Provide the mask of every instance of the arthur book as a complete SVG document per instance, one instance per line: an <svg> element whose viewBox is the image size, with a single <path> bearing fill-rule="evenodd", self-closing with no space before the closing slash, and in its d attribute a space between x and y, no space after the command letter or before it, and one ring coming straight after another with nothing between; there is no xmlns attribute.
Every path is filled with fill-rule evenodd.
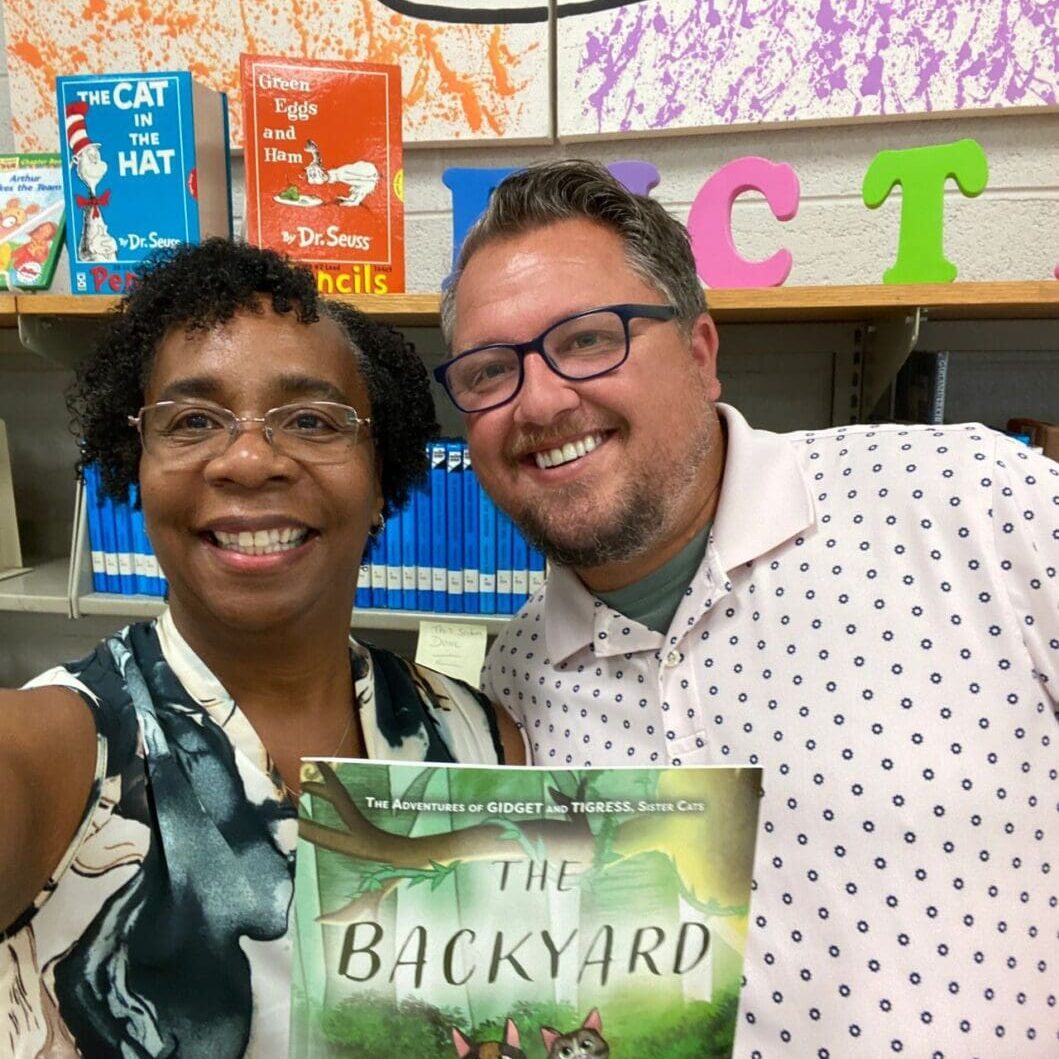
<svg viewBox="0 0 1059 1059"><path fill-rule="evenodd" d="M709 1059L731 1055L747 926L760 785L759 768L625 768L569 771L320 760L303 762L295 895L295 941L290 1056L294 1059L355 1055L360 1059L390 1059L394 1056L531 1059L650 1057L654 1059Z"/></svg>
<svg viewBox="0 0 1059 1059"><path fill-rule="evenodd" d="M69 252L71 288L75 294L114 294L128 291L144 258L155 249L231 234L231 205L226 96L197 83L187 72L153 72L145 73L61 76L56 79L63 165L66 173L67 243Z"/></svg>
<svg viewBox="0 0 1059 1059"><path fill-rule="evenodd" d="M64 204L61 159L58 154L23 154L19 155L0 155L0 288L45 289L50 285L61 247L64 222Z"/></svg>
<svg viewBox="0 0 1059 1059"><path fill-rule="evenodd" d="M321 293L351 295L397 293L405 290L403 181L400 67L376 64L320 61L245 54L241 56L241 81L245 112L246 236L251 243L280 250L312 267Z"/></svg>

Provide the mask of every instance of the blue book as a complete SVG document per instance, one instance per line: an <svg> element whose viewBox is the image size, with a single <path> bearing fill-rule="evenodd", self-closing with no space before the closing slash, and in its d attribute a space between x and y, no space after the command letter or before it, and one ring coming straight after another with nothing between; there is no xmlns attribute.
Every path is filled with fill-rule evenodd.
<svg viewBox="0 0 1059 1059"><path fill-rule="evenodd" d="M371 556L374 546L374 539L369 536L366 540L360 564L354 603L356 609L370 609L372 605L371 594L370 568Z"/></svg>
<svg viewBox="0 0 1059 1059"><path fill-rule="evenodd" d="M398 610L402 608L402 530L404 513L402 509L393 513L387 523L383 535L386 575L385 606L389 609Z"/></svg>
<svg viewBox="0 0 1059 1059"><path fill-rule="evenodd" d="M448 441L446 445L446 517L447 521L446 532L447 547L446 553L448 612L463 613L463 491L462 487L463 469L463 443L458 441Z"/></svg>
<svg viewBox="0 0 1059 1059"><path fill-rule="evenodd" d="M479 500L480 486L473 472L469 447L463 442L462 449L463 510L463 604L465 613L479 613Z"/></svg>
<svg viewBox="0 0 1059 1059"><path fill-rule="evenodd" d="M431 555L432 549L431 524L432 512L428 478L425 484L418 488L415 507L416 517L415 540L416 568L416 607L422 611L430 611L433 607L433 571Z"/></svg>
<svg viewBox="0 0 1059 1059"><path fill-rule="evenodd" d="M417 496L414 491L409 493L407 502L401 513L401 560L402 608L415 611L417 586L416 563Z"/></svg>
<svg viewBox="0 0 1059 1059"><path fill-rule="evenodd" d="M484 490L479 487L479 522L478 526L479 548L479 612L485 614L496 614L496 540L497 508Z"/></svg>
<svg viewBox="0 0 1059 1059"><path fill-rule="evenodd" d="M533 595L543 586L545 578L546 560L544 553L538 548L531 546L529 550L529 565L528 588L529 594Z"/></svg>
<svg viewBox="0 0 1059 1059"><path fill-rule="evenodd" d="M148 595L153 594L153 586L148 568L149 558L149 546L142 511L137 507L138 497L138 486L134 484L130 487L129 498L127 506L131 537L134 590L135 594Z"/></svg>
<svg viewBox="0 0 1059 1059"><path fill-rule="evenodd" d="M130 287L144 258L156 248L231 234L231 201L227 138L227 97L194 81L188 72L168 72L59 76L56 80L61 145L64 173L71 288L75 294L121 294Z"/></svg>
<svg viewBox="0 0 1059 1059"><path fill-rule="evenodd" d="M134 551L131 512L131 505L127 502L114 504L114 512L116 535L120 593L124 595L136 594L138 590L135 577L134 564Z"/></svg>
<svg viewBox="0 0 1059 1059"><path fill-rule="evenodd" d="M445 613L448 609L447 588L447 543L446 536L447 518L446 495L446 470L447 456L445 442L435 440L430 446L431 539L432 593L433 597L432 610Z"/></svg>
<svg viewBox="0 0 1059 1059"><path fill-rule="evenodd" d="M512 614L512 568L514 528L510 518L498 508L496 520L496 594L497 598L496 609L499 614Z"/></svg>
<svg viewBox="0 0 1059 1059"><path fill-rule="evenodd" d="M375 608L385 608L387 604L386 594L387 576L385 550L385 538L387 530L384 528L373 541L370 563L370 572L371 606Z"/></svg>
<svg viewBox="0 0 1059 1059"><path fill-rule="evenodd" d="M91 560L93 592L108 592L108 586L105 562L105 547L103 529L103 512L99 487L99 471L95 465L85 465L83 469L84 491L84 501L86 509Z"/></svg>
<svg viewBox="0 0 1059 1059"><path fill-rule="evenodd" d="M518 528L514 526L513 530L512 557L512 613L517 613L528 598L528 566L529 562L527 541Z"/></svg>

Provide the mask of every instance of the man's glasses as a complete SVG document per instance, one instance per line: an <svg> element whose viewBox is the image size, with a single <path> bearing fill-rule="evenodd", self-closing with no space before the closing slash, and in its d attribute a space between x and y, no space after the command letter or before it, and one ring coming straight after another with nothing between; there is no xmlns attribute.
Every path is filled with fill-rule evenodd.
<svg viewBox="0 0 1059 1059"><path fill-rule="evenodd" d="M135 417L128 417L128 424L138 429L144 449L151 456L172 465L195 465L207 462L225 453L246 424L261 424L264 436L276 453L306 464L331 464L343 462L349 458L371 420L361 417L351 406L327 401L308 401L273 408L260 417L238 417L230 410L213 404L164 401L144 406Z"/></svg>
<svg viewBox="0 0 1059 1059"><path fill-rule="evenodd" d="M465 413L483 412L507 403L520 391L524 377L524 358L531 353L539 353L553 372L565 379L576 381L591 379L613 371L625 363L630 351L630 321L637 318L672 320L678 313L674 307L665 305L621 304L588 310L556 322L534 339L523 343L488 345L465 351L434 369L434 378L442 384L456 406Z"/></svg>

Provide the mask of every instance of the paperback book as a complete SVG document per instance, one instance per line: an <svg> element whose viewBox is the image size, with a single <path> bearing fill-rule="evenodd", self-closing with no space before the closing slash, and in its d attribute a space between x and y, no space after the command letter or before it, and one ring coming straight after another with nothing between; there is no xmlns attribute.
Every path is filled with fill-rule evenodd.
<svg viewBox="0 0 1059 1059"><path fill-rule="evenodd" d="M731 1055L747 925L761 776L757 768L508 769L320 759L303 763L295 894L295 942L290 1056L294 1059L355 1055L360 1059L391 1059L394 1055L555 1059L568 1055L711 1059Z"/></svg>
<svg viewBox="0 0 1059 1059"><path fill-rule="evenodd" d="M231 194L227 144L228 132L227 97L194 81L188 72L146 72L123 74L58 76L57 89L63 168L66 178L67 237L72 289L75 294L120 294L132 287L143 259L154 250L231 234Z"/></svg>
<svg viewBox="0 0 1059 1059"><path fill-rule="evenodd" d="M57 154L0 155L0 288L45 289L50 285L61 248L64 223L64 201L61 157Z"/></svg>
<svg viewBox="0 0 1059 1059"><path fill-rule="evenodd" d="M312 267L321 293L351 295L398 293L405 290L403 181L400 67L386 65L287 58L245 54L241 56L241 83L245 110L246 228L248 241L282 251Z"/></svg>

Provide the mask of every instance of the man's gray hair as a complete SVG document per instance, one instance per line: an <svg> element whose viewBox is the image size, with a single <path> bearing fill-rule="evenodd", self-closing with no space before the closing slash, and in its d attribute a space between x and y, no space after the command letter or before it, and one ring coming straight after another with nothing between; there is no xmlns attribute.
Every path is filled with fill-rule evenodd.
<svg viewBox="0 0 1059 1059"><path fill-rule="evenodd" d="M686 228L653 199L631 193L601 165L586 160L570 159L540 163L510 175L493 191L488 206L469 231L461 247L457 264L441 298L441 326L447 343L451 344L455 328L455 298L460 278L471 257L487 243L508 238L561 221L581 219L593 221L609 229L621 238L630 267L646 282L660 291L678 311L678 320L688 332L693 321L707 309L703 288L699 279Z"/></svg>

